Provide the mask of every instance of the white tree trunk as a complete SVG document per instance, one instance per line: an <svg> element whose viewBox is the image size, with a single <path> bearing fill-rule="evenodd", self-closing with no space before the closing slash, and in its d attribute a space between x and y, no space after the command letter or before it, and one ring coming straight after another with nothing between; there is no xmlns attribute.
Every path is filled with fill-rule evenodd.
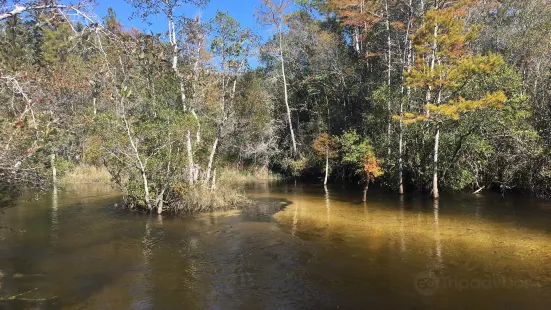
<svg viewBox="0 0 551 310"><path fill-rule="evenodd" d="M169 35L169 41L171 45L173 50L172 61L172 69L179 81L180 95L183 111L186 111L187 107L186 108L186 103L185 86L184 77L181 73L178 66L178 59L179 49L177 40L176 36L176 32L173 14L172 11L167 14L169 21L168 29Z"/></svg>
<svg viewBox="0 0 551 310"><path fill-rule="evenodd" d="M403 168L403 155L404 143L403 139L404 133L404 127L403 120L404 119L400 118L399 125L400 134L399 135L399 143L398 166L398 190L400 195L404 195ZM413 48L411 39L409 37L411 29L412 20L413 16L410 14L408 22L407 30L405 36L405 44L407 52L406 56L405 69L404 71L410 72L410 67L412 63L413 54ZM401 117L403 117L403 97L400 103L399 112ZM411 89L408 85L407 90L407 101L409 104L411 93ZM404 81L404 76L402 73L402 96L403 96L405 80ZM412 4L412 0L409 0L409 7L411 11L413 10Z"/></svg>
<svg viewBox="0 0 551 310"><path fill-rule="evenodd" d="M131 135L130 127L126 119L125 113L123 110L123 118L125 125L127 133L128 138L134 152L142 178L143 185L144 189L144 199L148 210L152 210L152 207L150 197L148 181L147 177L146 168L140 156L138 148Z"/></svg>
<svg viewBox="0 0 551 310"><path fill-rule="evenodd" d="M438 160L439 148L440 128L440 124L438 121L436 124L435 136L434 149L433 170L433 186L432 195L434 199L438 199L439 197L438 182Z"/></svg>
<svg viewBox="0 0 551 310"><path fill-rule="evenodd" d="M360 30L358 26L357 25L354 29L354 46L355 50L358 55L361 53L360 40Z"/></svg>
<svg viewBox="0 0 551 310"><path fill-rule="evenodd" d="M55 164L56 155L55 154L51 154L50 156L50 160L52 171L52 179L54 186L57 184L57 172Z"/></svg>
<svg viewBox="0 0 551 310"><path fill-rule="evenodd" d="M326 154L326 163L325 172L324 185L327 185L328 180L329 168L329 150L327 147Z"/></svg>
<svg viewBox="0 0 551 310"><path fill-rule="evenodd" d="M216 169L214 169L213 174L211 186L211 190L215 190L216 188Z"/></svg>
<svg viewBox="0 0 551 310"><path fill-rule="evenodd" d="M438 160L439 150L440 128L440 124L437 120L436 125L434 143L434 151L433 174L433 191L432 195L434 199L439 199L438 180ZM433 32L434 37L433 46L433 55L431 65L431 71L434 71L435 64L438 60L437 51L437 45L438 31L439 27L437 23L434 28L434 34ZM439 89L436 100L437 107L441 101L441 89Z"/></svg>
<svg viewBox="0 0 551 310"><path fill-rule="evenodd" d="M294 131L293 129L291 112L289 104L288 97L287 81L286 77L284 60L283 51L283 45L282 41L283 41L281 28L279 28L279 42L280 58L282 75L283 79L284 89L284 97L287 113L287 120L289 125L293 150L293 156L298 156L297 148Z"/></svg>
<svg viewBox="0 0 551 310"><path fill-rule="evenodd" d="M205 178L204 182L207 186L210 180L211 171L213 166L213 163L217 148L219 141L219 134L217 134L217 135L211 149L211 154L210 152L209 161L207 167L207 169Z"/></svg>
<svg viewBox="0 0 551 310"><path fill-rule="evenodd" d="M388 121L387 135L388 143L388 155L392 154L391 153L391 145L390 147L391 135L392 124L391 99L391 82L392 60L391 33L390 28L390 15L388 3L388 0L386 0L385 3L386 15L386 19L385 23L387 34L387 78L388 96L387 101Z"/></svg>
<svg viewBox="0 0 551 310"><path fill-rule="evenodd" d="M194 165L192 149L191 138L191 134L189 128L186 133L186 144L187 148L188 164L189 168L188 169L188 180L190 185L194 184L195 175L194 171L195 169Z"/></svg>

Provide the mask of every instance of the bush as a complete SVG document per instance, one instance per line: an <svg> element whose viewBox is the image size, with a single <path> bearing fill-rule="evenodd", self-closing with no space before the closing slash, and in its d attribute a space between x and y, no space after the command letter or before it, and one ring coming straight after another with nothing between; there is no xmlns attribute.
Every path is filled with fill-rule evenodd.
<svg viewBox="0 0 551 310"><path fill-rule="evenodd" d="M168 195L168 200L165 205L164 210L171 213L184 213L207 212L218 210L229 210L234 209L248 205L250 201L240 189L234 186L220 182L220 186L215 189L209 189L200 185L191 186L186 184L176 186L171 189Z"/></svg>

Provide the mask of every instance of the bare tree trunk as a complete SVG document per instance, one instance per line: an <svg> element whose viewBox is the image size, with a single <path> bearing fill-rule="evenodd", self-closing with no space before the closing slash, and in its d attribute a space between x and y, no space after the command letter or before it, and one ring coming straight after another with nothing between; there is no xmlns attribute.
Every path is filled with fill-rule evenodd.
<svg viewBox="0 0 551 310"><path fill-rule="evenodd" d="M326 155L326 165L325 172L324 185L327 185L328 180L329 168L329 150L327 146Z"/></svg>
<svg viewBox="0 0 551 310"><path fill-rule="evenodd" d="M57 172L55 164L56 155L55 154L51 154L50 156L50 160L52 171L52 179L54 186L57 184Z"/></svg>
<svg viewBox="0 0 551 310"><path fill-rule="evenodd" d="M209 162L208 162L206 174L204 182L207 186L210 180L211 171L213 166L213 163L217 148L219 141L219 135L218 132L214 142L212 146L211 152L209 158Z"/></svg>
<svg viewBox="0 0 551 310"><path fill-rule="evenodd" d="M138 148L132 137L131 132L130 126L126 118L126 112L124 104L124 97L121 99L122 115L126 130L129 141L134 152L138 165L137 165L140 171L142 178L144 190L144 199L148 210L152 210L151 200L150 197L148 181L146 171L146 166L142 160L140 156Z"/></svg>
<svg viewBox="0 0 551 310"><path fill-rule="evenodd" d="M96 106L97 99L95 96L93 99L93 111L94 115L97 115L97 104Z"/></svg>
<svg viewBox="0 0 551 310"><path fill-rule="evenodd" d="M162 214L164 206L164 194L166 190L166 187L164 187L159 195L157 199L156 206L157 204L157 212L159 215Z"/></svg>
<svg viewBox="0 0 551 310"><path fill-rule="evenodd" d="M392 118L391 105L391 82L392 60L391 33L390 28L390 15L388 3L388 0L385 1L386 19L385 23L387 34L387 78L388 96L387 100L388 122L387 134L388 144L388 155L392 154L391 153L391 148L390 144L391 140Z"/></svg>
<svg viewBox="0 0 551 310"><path fill-rule="evenodd" d="M367 193L369 186L369 181L366 181L366 182L363 192L363 200L361 201L366 202L367 200Z"/></svg>
<svg viewBox="0 0 551 310"><path fill-rule="evenodd" d="M399 137L399 143L398 166L398 190L400 195L404 195L403 168L403 153L404 145L403 138L404 134L403 113L403 103L404 105L403 97L405 80L404 78L404 74L402 74L402 98L400 102L399 112L401 117L399 123L399 128L400 132ZM410 67L412 62L412 58L413 48L411 39L409 37L411 29L413 14L412 0L409 0L409 6L410 12L407 29L405 37L406 58L405 67L405 71L410 72ZM407 100L409 105L411 93L411 88L407 85Z"/></svg>
<svg viewBox="0 0 551 310"><path fill-rule="evenodd" d="M284 89L284 97L287 113L288 122L290 130L291 137L293 149L293 157L298 155L296 142L292 122L291 112L289 104L288 97L287 81L286 77L284 60L283 51L283 45L282 41L283 41L281 26L278 28L279 34L279 42L280 58L282 75L283 79Z"/></svg>
<svg viewBox="0 0 551 310"><path fill-rule="evenodd" d="M434 151L433 174L433 186L432 195L434 199L438 199L439 197L438 184L438 155L439 149L440 127L440 123L438 122L437 121L436 126L435 134Z"/></svg>
<svg viewBox="0 0 551 310"><path fill-rule="evenodd" d="M399 129L400 129L399 138L399 148L398 169L398 190L400 195L404 194L403 173L403 122L404 121L400 120ZM402 103L400 106L401 114L402 116Z"/></svg>
<svg viewBox="0 0 551 310"><path fill-rule="evenodd" d="M172 11L167 14L169 21L169 41L173 49L172 62L172 69L179 81L180 92L180 96L182 105L184 112L187 108L186 106L186 102L185 87L184 78L179 69L178 64L178 55L179 51L178 44L176 37L176 32L173 14Z"/></svg>
<svg viewBox="0 0 551 310"><path fill-rule="evenodd" d="M213 174L211 186L211 190L215 190L216 188L216 169L214 169Z"/></svg>
<svg viewBox="0 0 551 310"><path fill-rule="evenodd" d="M357 25L354 29L354 46L355 50L358 55L361 53L360 42L360 30L358 26Z"/></svg>
<svg viewBox="0 0 551 310"><path fill-rule="evenodd" d="M434 142L433 177L433 186L432 195L434 199L439 199L438 182L438 156L439 150L440 128L440 122L437 120L436 125ZM431 65L431 71L433 71L435 66L435 62L440 63L438 59L437 52L437 45L438 31L439 27L437 23L434 28L434 34L433 32L434 37L433 46L433 55ZM441 101L441 89L439 89L436 100L437 107Z"/></svg>
<svg viewBox="0 0 551 310"><path fill-rule="evenodd" d="M186 140L187 152L189 169L189 173L188 180L190 185L194 185L194 172L195 168L193 158L192 148L191 139L191 134L189 128L186 133Z"/></svg>

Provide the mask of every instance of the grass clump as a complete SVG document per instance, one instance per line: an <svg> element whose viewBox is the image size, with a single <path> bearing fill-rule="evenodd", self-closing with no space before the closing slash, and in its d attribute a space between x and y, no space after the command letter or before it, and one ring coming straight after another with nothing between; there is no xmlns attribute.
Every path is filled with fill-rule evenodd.
<svg viewBox="0 0 551 310"><path fill-rule="evenodd" d="M106 168L83 164L81 165L76 165L73 169L66 173L60 178L59 183L60 185L83 184L110 184L112 179L111 175Z"/></svg>
<svg viewBox="0 0 551 310"><path fill-rule="evenodd" d="M277 181L282 180L282 176L278 174L272 172L266 167L256 167L248 169L241 169L234 167L227 167L221 170L219 181L220 184L232 184L234 185L251 183L258 182L273 181Z"/></svg>
<svg viewBox="0 0 551 310"><path fill-rule="evenodd" d="M177 213L175 214L219 211L224 211L241 208L250 204L250 200L246 196L242 189L234 184L220 182L216 188L208 188L199 184L193 185L184 184L173 187L170 191L164 210L170 213Z"/></svg>

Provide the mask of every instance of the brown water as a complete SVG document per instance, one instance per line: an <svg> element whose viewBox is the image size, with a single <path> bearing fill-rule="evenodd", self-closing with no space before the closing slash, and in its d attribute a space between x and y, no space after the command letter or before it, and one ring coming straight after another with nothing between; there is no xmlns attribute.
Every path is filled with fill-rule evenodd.
<svg viewBox="0 0 551 310"><path fill-rule="evenodd" d="M430 200L415 196L403 199L389 194L370 192L367 204L359 201L359 192L318 186L264 185L248 191L258 205L242 211L199 215L180 218L151 216L114 209L113 205L119 198L117 194L101 188L89 188L45 194L26 192L20 197L17 206L0 215L0 225L12 228L0 230L0 309L380 309L551 309L551 204L531 200L487 194L443 197L437 206Z"/></svg>

